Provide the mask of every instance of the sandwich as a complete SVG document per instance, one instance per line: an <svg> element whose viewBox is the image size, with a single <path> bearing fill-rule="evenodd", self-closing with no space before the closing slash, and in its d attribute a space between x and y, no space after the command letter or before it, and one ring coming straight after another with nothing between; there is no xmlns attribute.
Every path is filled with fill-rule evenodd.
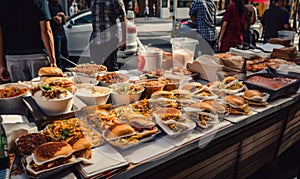
<svg viewBox="0 0 300 179"><path fill-rule="evenodd" d="M204 100L206 101L202 101L194 103L189 105L188 107L195 108L197 108L205 110L206 112L215 113L225 113L226 111L226 106L218 101L216 100Z"/></svg>
<svg viewBox="0 0 300 179"><path fill-rule="evenodd" d="M108 142L112 145L113 145L117 147L126 147L137 143L143 138L154 134L158 132L158 129L153 122L147 119L146 117L142 116L134 116L127 119L129 124L122 124L117 126L113 126L110 132L105 136L109 139Z"/></svg>
<svg viewBox="0 0 300 179"><path fill-rule="evenodd" d="M173 99L173 93L169 91L159 90L161 91L155 91L155 92L151 94L151 99L165 98L169 99Z"/></svg>
<svg viewBox="0 0 300 179"><path fill-rule="evenodd" d="M74 151L73 156L74 154L76 158L83 157L81 158L91 159L91 155L92 155L91 149L92 145L83 134L81 134L79 135L73 136L69 138L66 140L72 147Z"/></svg>
<svg viewBox="0 0 300 179"><path fill-rule="evenodd" d="M216 110L210 101L200 101L202 102L197 102L190 105L188 106L191 108L200 109L198 110L191 110L186 112L186 115L190 118L196 121L198 125L202 128L208 128L212 124L218 121L218 117L216 114L217 111Z"/></svg>
<svg viewBox="0 0 300 179"><path fill-rule="evenodd" d="M231 76L226 77L223 81L222 80L223 84L227 85L233 82L237 81L237 79Z"/></svg>
<svg viewBox="0 0 300 179"><path fill-rule="evenodd" d="M193 96L199 98L210 98L215 96L209 89L208 87L205 87L203 88L197 92L196 93L195 92Z"/></svg>
<svg viewBox="0 0 300 179"><path fill-rule="evenodd" d="M191 92L192 93L196 92L197 91L198 91L203 88L203 85L201 83L197 82L190 82L188 83L184 85L183 85L182 89L185 90L187 90Z"/></svg>
<svg viewBox="0 0 300 179"><path fill-rule="evenodd" d="M114 125L110 127L109 126L107 133L106 132L105 137L109 140L116 138L119 138L123 136L128 136L136 134L135 130L128 124L124 124L126 123L122 124Z"/></svg>
<svg viewBox="0 0 300 179"><path fill-rule="evenodd" d="M42 80L43 80L50 77L63 77L63 73L61 69L57 67L43 67L39 69L38 74L38 75L41 79Z"/></svg>
<svg viewBox="0 0 300 179"><path fill-rule="evenodd" d="M204 86L206 86L213 89L219 89L220 90L224 88L224 84L222 82L218 81L213 81L208 83Z"/></svg>
<svg viewBox="0 0 300 179"><path fill-rule="evenodd" d="M225 96L224 100L225 100L227 107L226 107L228 112L231 114L242 115L247 115L251 112L250 111L248 104L243 97L235 95L227 95L229 96Z"/></svg>
<svg viewBox="0 0 300 179"><path fill-rule="evenodd" d="M173 90L170 92L172 92L175 99L183 99L181 100L186 99L191 99L191 95L192 96L190 91L184 90Z"/></svg>
<svg viewBox="0 0 300 179"><path fill-rule="evenodd" d="M34 151L36 147L44 143L50 142L55 140L54 139L48 135L45 135L41 133L29 133L29 134L21 136L16 142L19 150L21 154L26 155L31 155Z"/></svg>
<svg viewBox="0 0 300 179"><path fill-rule="evenodd" d="M216 100L205 100L207 101L203 101L209 103L210 105L211 103L211 105L218 114L223 114L227 112L226 107L226 105Z"/></svg>
<svg viewBox="0 0 300 179"><path fill-rule="evenodd" d="M177 104L177 108L181 109L182 108L194 102L193 98L192 100L192 95L190 91L184 90L180 90L176 89L178 90L174 90L170 91L173 93L174 98L176 101L178 105Z"/></svg>
<svg viewBox="0 0 300 179"><path fill-rule="evenodd" d="M267 103L265 99L264 98L264 94L258 90L246 90L244 93L243 97L247 100L249 105L252 106L268 106L268 101Z"/></svg>
<svg viewBox="0 0 300 179"><path fill-rule="evenodd" d="M154 134L158 132L158 128L157 128L155 123L148 118L144 116L140 115L136 115L138 116L132 116L128 118L128 124L133 127L136 132L138 132L134 135L130 137L133 138L137 138L137 139L149 136Z"/></svg>
<svg viewBox="0 0 300 179"><path fill-rule="evenodd" d="M71 155L73 152L73 148L68 143L64 142L48 142L38 146L34 151L33 155L33 159L29 164L30 167L33 171L38 172L44 170L50 169L56 167L60 165L66 164L71 162L75 160L74 159L73 155Z"/></svg>
<svg viewBox="0 0 300 179"><path fill-rule="evenodd" d="M176 100L175 99L161 98L156 98L158 99L153 99L149 100L149 105L150 109L154 109L154 110L158 108L165 107L178 107L178 104Z"/></svg>
<svg viewBox="0 0 300 179"><path fill-rule="evenodd" d="M224 84L224 88L228 90L232 90L243 89L244 86L242 82L239 82L236 78L229 76L230 77L226 77L222 82Z"/></svg>
<svg viewBox="0 0 300 179"><path fill-rule="evenodd" d="M154 113L163 121L172 120L182 122L184 121L181 111L175 108L169 107L165 108L161 108L155 111Z"/></svg>
<svg viewBox="0 0 300 179"><path fill-rule="evenodd" d="M161 108L155 111L154 112L154 113L158 119L159 118L163 124L168 126L171 131L178 133L176 132L180 132L188 130L188 128L185 124L186 121L181 112L181 111L175 108L167 107L169 108Z"/></svg>

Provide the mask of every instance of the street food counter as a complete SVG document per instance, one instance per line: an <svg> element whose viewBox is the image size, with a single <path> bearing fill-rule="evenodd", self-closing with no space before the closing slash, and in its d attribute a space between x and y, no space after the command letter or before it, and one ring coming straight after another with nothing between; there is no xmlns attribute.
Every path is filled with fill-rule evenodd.
<svg viewBox="0 0 300 179"><path fill-rule="evenodd" d="M123 178L136 177L141 178L150 177L157 177L162 178L166 177L177 178L181 178L185 177L192 178L232 178L236 177L241 178L245 178L277 157L295 143L300 140L299 130L300 126L300 108L299 104L300 100L300 95L294 95L293 97L274 101L274 106L248 118L238 123L230 125L216 133L211 141L205 146L199 146L204 138L194 140L189 143L179 147L174 151L162 158L143 163L132 168L117 175L116 178Z"/></svg>
<svg viewBox="0 0 300 179"><path fill-rule="evenodd" d="M120 169L112 173L113 178L145 178L149 177L170 178L181 178L185 177L192 178L198 177L205 178L232 178L236 177L240 178L244 178L250 175L254 172L270 162L280 155L292 145L300 140L299 130L300 126L300 95L296 94L289 97L276 100L272 102L270 107L237 123L227 123L215 132L176 146L160 141L161 145L165 144L168 146L159 146L163 148L169 147L167 151L165 150L161 154L151 157L151 153L157 154L156 151L149 151L144 153L144 161L139 162L139 160L131 156L136 154L141 156L144 149L139 147L130 151L133 155L121 151L122 154L128 157L127 160L134 160L128 165L124 165ZM53 175L60 176L68 175L82 177L77 167L73 167ZM151 149L162 150L156 147L147 146Z"/></svg>
<svg viewBox="0 0 300 179"><path fill-rule="evenodd" d="M72 111L67 113L61 113L55 116L45 114L54 112L49 111L50 107L37 100L36 91L30 96L23 96L23 100L30 112L29 119L35 122L37 129L45 134L56 135L56 126L55 121L60 120L57 125L65 125L65 121L69 125L76 123L78 118L81 126L91 127L96 130L88 131L87 136L92 138L100 136L100 140L92 141L91 158L87 160L78 158L70 164L59 165L53 170L43 170L39 173L32 175L33 171L28 163L35 162L35 153L24 157L16 155L12 171L13 178L20 175L26 179L28 173L32 177L43 177L68 175L81 178L96 178L100 177L129 178L165 177L172 178L201 178L245 178L281 154L300 139L299 131L300 117L300 96L295 90L290 94L281 94L280 98L270 100L267 106L254 107L248 108L248 102L242 105L243 111L237 115L231 115L229 111L230 105L224 96L219 100L229 105L225 111L217 110L216 103L213 109L213 115L199 121L193 119L193 111L202 115L202 110L190 110L205 100L209 94L211 87L216 87L214 83L198 85L203 81L196 79L196 83L185 82L181 87L182 91L174 90L162 93L154 97L155 93L149 94L140 94L150 100L149 104L154 108L155 127L152 122L140 115L135 116L148 123L145 127L151 125L150 131L155 130L152 134L140 139L136 144L127 141L128 137L141 135L135 127L133 132L125 135L109 137L117 125L132 124L128 120L135 111L145 114L148 113L144 104L146 100L138 100L140 96L130 104L124 104L123 97L111 95L106 104L92 105L86 105L88 101L80 100L78 95L73 98L74 102ZM168 105L168 109L181 115L175 108L185 109L184 120L180 117L181 123L176 131L170 131L171 125L165 123L164 116L159 105ZM234 93L246 98L244 91L246 86L230 76L230 81L226 82L229 78L219 83L225 85L221 91L229 94ZM153 79L148 83L144 81L132 79L134 83L130 83L129 88L133 86L134 90L146 92L147 84L153 84ZM111 111L116 112L122 124L115 119L104 122L105 117L111 116ZM166 87L171 88L178 87L174 81L166 81L159 91ZM68 138L71 130L67 127L59 134L60 138ZM117 85L110 87L110 93L125 90L123 85L120 89ZM17 147L21 148L27 141L19 137L16 141ZM97 123L97 115L98 111L105 112L101 123ZM96 80L102 82L101 86L106 86L104 80L110 79L99 75ZM19 172L15 171L17 163L26 171ZM180 99L175 100L177 95L191 97L191 93L193 98ZM36 90L48 91L51 86L43 86ZM172 95L171 99L161 99L161 95ZM129 80L128 75L120 74L121 79ZM195 92L186 94L184 88ZM132 84L144 84L141 91L139 85ZM296 90L300 87L298 78ZM159 78L160 83L167 79ZM228 88L232 85L238 89ZM130 145L124 145L125 140ZM114 127L109 126L112 121ZM158 74L146 74L149 76ZM88 123L80 123L87 120ZM125 92L121 91L119 95Z"/></svg>

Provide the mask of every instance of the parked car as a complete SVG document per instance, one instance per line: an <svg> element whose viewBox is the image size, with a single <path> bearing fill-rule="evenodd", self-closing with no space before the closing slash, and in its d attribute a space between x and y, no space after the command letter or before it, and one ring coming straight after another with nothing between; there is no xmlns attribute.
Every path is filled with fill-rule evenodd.
<svg viewBox="0 0 300 179"><path fill-rule="evenodd" d="M73 15L68 18L66 23L64 26L66 34L68 40L68 44L69 56L72 57L80 57L78 56L88 57L90 56L89 47L89 41L92 31L92 15L90 10L83 10L78 13ZM137 38L137 33L136 26L133 21L128 20L127 27L127 37L126 42L127 46L125 51L118 51L118 57L125 57L132 54L136 53L138 44L137 43L136 36ZM119 21L118 20L119 34L119 39L121 39L121 25Z"/></svg>
<svg viewBox="0 0 300 179"><path fill-rule="evenodd" d="M184 19L177 19L174 26L171 31L171 36L172 38L179 37L194 37L197 30L197 24L193 22L192 22L190 18L186 18ZM260 38L262 38L263 31L263 27L259 20L257 20L251 27L255 35L255 38L257 42ZM225 10L220 10L216 15L216 19L215 23L218 35L220 33L222 22L223 16L225 12Z"/></svg>

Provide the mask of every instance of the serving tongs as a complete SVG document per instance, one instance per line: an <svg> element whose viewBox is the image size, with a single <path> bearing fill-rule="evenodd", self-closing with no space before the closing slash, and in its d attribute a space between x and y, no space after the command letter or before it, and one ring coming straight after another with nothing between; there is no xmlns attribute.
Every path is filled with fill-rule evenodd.
<svg viewBox="0 0 300 179"><path fill-rule="evenodd" d="M270 78L272 78L276 77L276 73L277 75L276 70L276 69L273 68L269 66L268 67L266 70Z"/></svg>

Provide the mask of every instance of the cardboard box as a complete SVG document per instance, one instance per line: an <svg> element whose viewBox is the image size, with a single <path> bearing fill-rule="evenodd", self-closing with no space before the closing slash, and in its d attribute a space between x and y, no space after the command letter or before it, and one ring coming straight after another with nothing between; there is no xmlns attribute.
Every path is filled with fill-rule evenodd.
<svg viewBox="0 0 300 179"><path fill-rule="evenodd" d="M291 40L290 39L276 38L270 38L268 42L272 44L278 44L282 45L286 47L290 47L291 45Z"/></svg>

